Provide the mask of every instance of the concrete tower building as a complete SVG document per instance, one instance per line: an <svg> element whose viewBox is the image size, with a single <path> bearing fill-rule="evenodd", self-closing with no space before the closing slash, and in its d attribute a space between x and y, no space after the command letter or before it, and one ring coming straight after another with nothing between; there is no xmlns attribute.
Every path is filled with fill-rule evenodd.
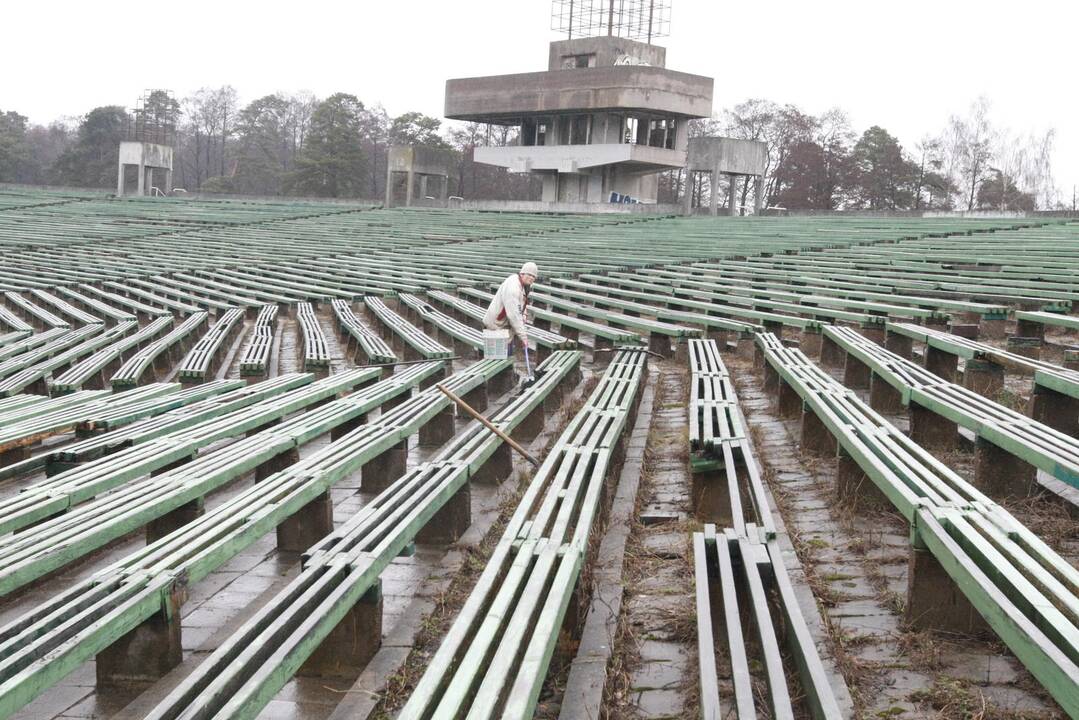
<svg viewBox="0 0 1079 720"><path fill-rule="evenodd" d="M549 202L656 202L659 172L686 167L689 119L711 116L713 79L666 69L666 49L616 34L613 8L605 36L571 38L550 43L548 71L447 80L444 116L453 119L518 127L518 144L505 147L476 147L474 161L543 176L542 200ZM592 15L607 18L606 1L593 3ZM575 15L569 15L571 37Z"/></svg>

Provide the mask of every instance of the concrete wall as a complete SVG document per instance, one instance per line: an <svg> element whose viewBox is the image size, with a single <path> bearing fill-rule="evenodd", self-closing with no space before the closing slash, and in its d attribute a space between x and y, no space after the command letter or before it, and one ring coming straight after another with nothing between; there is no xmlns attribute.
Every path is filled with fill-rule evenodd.
<svg viewBox="0 0 1079 720"><path fill-rule="evenodd" d="M126 165L142 165L150 167L173 169L173 147L151 143L128 141L121 141L119 151L119 163Z"/></svg>
<svg viewBox="0 0 1079 720"><path fill-rule="evenodd" d="M764 175L767 163L767 145L762 142L719 137L700 137L688 139L688 170L697 171L750 175Z"/></svg>
<svg viewBox="0 0 1079 720"><path fill-rule="evenodd" d="M599 36L550 42L548 70L563 70L563 57L594 54L594 67L611 67L617 65L647 65L655 67L665 67L666 48L617 37Z"/></svg>
<svg viewBox="0 0 1079 720"><path fill-rule="evenodd" d="M713 80L707 77L647 66L620 66L455 79L446 82L445 116L452 119L482 121L561 112L642 111L686 117L710 117L712 109Z"/></svg>
<svg viewBox="0 0 1079 720"><path fill-rule="evenodd" d="M390 146L388 154L388 163L391 170L395 172L406 172L410 171L417 174L438 175L449 175L450 159L448 154L425 147L415 146Z"/></svg>

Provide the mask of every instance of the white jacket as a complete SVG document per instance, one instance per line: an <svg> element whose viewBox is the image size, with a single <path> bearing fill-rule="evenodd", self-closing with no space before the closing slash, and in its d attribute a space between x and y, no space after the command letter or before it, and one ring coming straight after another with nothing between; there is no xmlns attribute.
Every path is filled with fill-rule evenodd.
<svg viewBox="0 0 1079 720"><path fill-rule="evenodd" d="M525 315L526 307L526 297L525 290L517 273L507 277L500 286L492 299L484 317L484 326L490 330L510 328L515 335L521 338L526 337Z"/></svg>

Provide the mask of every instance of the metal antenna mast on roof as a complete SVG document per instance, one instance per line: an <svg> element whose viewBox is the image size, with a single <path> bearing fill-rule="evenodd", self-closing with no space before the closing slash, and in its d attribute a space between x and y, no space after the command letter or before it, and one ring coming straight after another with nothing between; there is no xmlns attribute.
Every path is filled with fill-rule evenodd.
<svg viewBox="0 0 1079 720"><path fill-rule="evenodd" d="M619 37L651 43L654 39L669 35L671 0L552 0L551 29L566 34L566 38L598 36Z"/></svg>

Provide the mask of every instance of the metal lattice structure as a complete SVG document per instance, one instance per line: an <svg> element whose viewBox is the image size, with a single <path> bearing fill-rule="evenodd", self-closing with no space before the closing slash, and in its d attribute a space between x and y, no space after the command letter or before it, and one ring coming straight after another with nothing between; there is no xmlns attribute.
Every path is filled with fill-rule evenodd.
<svg viewBox="0 0 1079 720"><path fill-rule="evenodd" d="M669 36L671 8L671 0L552 0L551 29L565 34L569 38L608 35L649 42L656 38Z"/></svg>
<svg viewBox="0 0 1079 720"><path fill-rule="evenodd" d="M179 113L179 104L170 91L157 89L145 91L128 117L125 129L126 140L154 143L164 145L174 145L176 124Z"/></svg>

